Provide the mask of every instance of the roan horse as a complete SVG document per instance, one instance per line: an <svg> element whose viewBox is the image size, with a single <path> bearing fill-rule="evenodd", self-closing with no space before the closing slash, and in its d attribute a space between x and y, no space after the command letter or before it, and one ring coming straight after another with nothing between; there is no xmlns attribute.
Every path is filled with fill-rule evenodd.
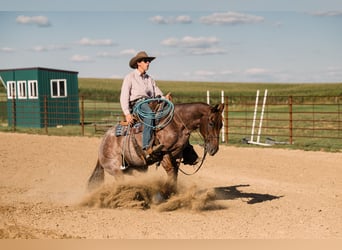
<svg viewBox="0 0 342 250"><path fill-rule="evenodd" d="M161 150L154 158L147 160L142 157L141 144L142 133L135 134L131 133L125 136L115 136L115 127L108 130L105 134L99 148L97 164L88 182L88 188L92 189L100 185L104 180L104 170L118 179L122 179L125 171L133 169L142 170L146 170L148 166L154 163L160 163L165 170L168 177L165 186L165 190L161 190L162 196L167 197L175 191L179 167L184 156L183 153L186 146L189 145L189 139L191 132L198 129L204 140L204 150L210 155L216 154L219 148L219 136L222 125L222 112L225 105L221 104L215 106L211 106L205 103L196 103L174 104L174 116L168 125L159 130L155 131L155 139L165 146ZM123 165L128 166L125 170L121 169Z"/></svg>

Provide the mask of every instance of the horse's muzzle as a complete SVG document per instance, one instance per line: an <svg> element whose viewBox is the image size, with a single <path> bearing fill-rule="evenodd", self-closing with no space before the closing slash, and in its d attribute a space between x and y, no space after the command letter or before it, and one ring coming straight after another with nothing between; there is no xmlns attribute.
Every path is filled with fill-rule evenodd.
<svg viewBox="0 0 342 250"><path fill-rule="evenodd" d="M209 144L205 144L207 145L205 146L206 150L210 156L212 156L216 154L218 152L219 148L218 146L214 146Z"/></svg>

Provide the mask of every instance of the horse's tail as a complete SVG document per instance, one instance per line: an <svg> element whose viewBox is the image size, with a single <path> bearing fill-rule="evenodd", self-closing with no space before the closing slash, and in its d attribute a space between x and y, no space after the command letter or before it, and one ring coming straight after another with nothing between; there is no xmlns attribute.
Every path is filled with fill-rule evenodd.
<svg viewBox="0 0 342 250"><path fill-rule="evenodd" d="M95 169L94 168L93 172L88 181L88 190L91 191L100 186L104 181L104 169L100 163L98 159L97 162Z"/></svg>

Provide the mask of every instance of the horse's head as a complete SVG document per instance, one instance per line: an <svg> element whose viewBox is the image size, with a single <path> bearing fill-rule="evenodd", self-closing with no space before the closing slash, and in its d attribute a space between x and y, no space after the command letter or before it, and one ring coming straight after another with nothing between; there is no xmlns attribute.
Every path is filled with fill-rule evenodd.
<svg viewBox="0 0 342 250"><path fill-rule="evenodd" d="M200 132L204 139L205 145L205 150L210 154L208 155L212 155L216 154L219 148L219 139L220 131L222 127L222 112L224 108L224 104L220 104L213 107L211 107L207 115L204 115L201 119L200 128Z"/></svg>

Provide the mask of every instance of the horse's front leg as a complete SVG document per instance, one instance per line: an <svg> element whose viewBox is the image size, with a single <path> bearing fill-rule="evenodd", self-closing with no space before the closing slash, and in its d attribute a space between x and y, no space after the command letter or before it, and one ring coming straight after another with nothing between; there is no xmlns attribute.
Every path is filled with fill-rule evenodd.
<svg viewBox="0 0 342 250"><path fill-rule="evenodd" d="M175 160L173 160L170 154L166 154L168 155L165 155L161 163L167 174L167 180L162 191L164 197L167 198L171 196L172 194L176 192L177 188L177 182L179 163Z"/></svg>

